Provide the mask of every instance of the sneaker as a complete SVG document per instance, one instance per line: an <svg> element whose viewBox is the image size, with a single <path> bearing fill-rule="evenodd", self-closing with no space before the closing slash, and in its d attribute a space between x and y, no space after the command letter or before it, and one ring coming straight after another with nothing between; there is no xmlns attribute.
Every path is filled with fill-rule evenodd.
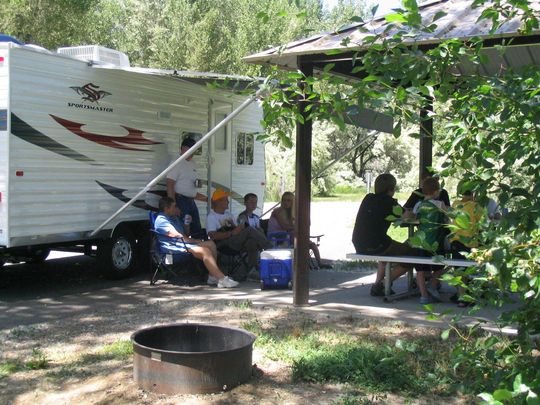
<svg viewBox="0 0 540 405"><path fill-rule="evenodd" d="M433 303L433 301L431 297L420 297L420 299L419 301L421 305L426 305L432 303Z"/></svg>
<svg viewBox="0 0 540 405"><path fill-rule="evenodd" d="M373 296L385 296L384 285L383 283L379 283L377 284L373 284L370 291L370 295ZM390 293L391 295L395 294L395 292L391 289Z"/></svg>
<svg viewBox="0 0 540 405"><path fill-rule="evenodd" d="M207 280L207 284L213 286L213 285L217 285L218 283L218 279L210 275L209 275Z"/></svg>
<svg viewBox="0 0 540 405"><path fill-rule="evenodd" d="M237 286L240 284L236 281L235 281L227 276L225 276L225 277L218 281L217 286L219 288L232 288Z"/></svg>
<svg viewBox="0 0 540 405"><path fill-rule="evenodd" d="M373 284L370 291L370 295L373 296L384 296L384 285L381 283L377 283L379 284Z"/></svg>
<svg viewBox="0 0 540 405"><path fill-rule="evenodd" d="M441 296L438 290L437 289L430 286L428 287L426 287L428 294L433 298L434 302L440 302L442 301Z"/></svg>

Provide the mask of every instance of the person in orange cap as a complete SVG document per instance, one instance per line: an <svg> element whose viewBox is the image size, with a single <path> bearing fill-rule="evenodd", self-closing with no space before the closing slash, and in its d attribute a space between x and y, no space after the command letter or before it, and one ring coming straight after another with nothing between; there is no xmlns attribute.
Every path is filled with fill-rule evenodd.
<svg viewBox="0 0 540 405"><path fill-rule="evenodd" d="M229 203L228 198L231 194L219 188L214 191L211 198L212 208L207 217L206 224L206 228L209 238L215 242L218 248L227 247L236 251L248 253L248 264L251 276L257 271L259 251L273 247L271 242L267 240L263 233L249 226L249 222L237 226L234 216L228 211ZM245 274L235 276L240 280Z"/></svg>

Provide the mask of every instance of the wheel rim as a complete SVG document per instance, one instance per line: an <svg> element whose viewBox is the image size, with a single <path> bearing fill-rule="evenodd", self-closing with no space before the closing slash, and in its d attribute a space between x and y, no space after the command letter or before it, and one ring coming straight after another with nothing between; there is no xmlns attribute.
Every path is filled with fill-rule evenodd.
<svg viewBox="0 0 540 405"><path fill-rule="evenodd" d="M123 238L119 238L114 244L112 250L112 262L115 268L120 270L124 270L128 268L131 263L133 253L131 243L127 239Z"/></svg>

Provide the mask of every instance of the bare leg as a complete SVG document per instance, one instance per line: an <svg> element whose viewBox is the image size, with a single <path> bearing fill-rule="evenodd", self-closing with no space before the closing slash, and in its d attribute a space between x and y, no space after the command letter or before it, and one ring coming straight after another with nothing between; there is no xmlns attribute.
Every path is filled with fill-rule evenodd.
<svg viewBox="0 0 540 405"><path fill-rule="evenodd" d="M191 254L196 258L202 260L210 275L220 280L224 278L224 275L219 268L216 261L216 259L210 247L201 245L194 247L188 249Z"/></svg>
<svg viewBox="0 0 540 405"><path fill-rule="evenodd" d="M438 285L440 282L439 277L446 272L446 268L442 267L441 269L433 272L430 280L431 286L435 289L437 289Z"/></svg>
<svg viewBox="0 0 540 405"><path fill-rule="evenodd" d="M386 262L379 262L378 265L376 278L375 283L376 284L382 283L384 279L385 275L385 270ZM391 281L393 281L398 278L402 275L406 273L409 269L398 264L397 263L392 271Z"/></svg>
<svg viewBox="0 0 540 405"><path fill-rule="evenodd" d="M418 271L416 276L418 287L423 298L428 298L428 293L426 288L425 275L426 272L422 271Z"/></svg>
<svg viewBox="0 0 540 405"><path fill-rule="evenodd" d="M397 263L392 271L391 281L393 281L409 271L409 268L403 266Z"/></svg>
<svg viewBox="0 0 540 405"><path fill-rule="evenodd" d="M198 244L198 246L204 247L208 247L211 251L215 259L216 258L217 260L217 253L218 255L217 248L215 242L208 240L209 241L205 241Z"/></svg>
<svg viewBox="0 0 540 405"><path fill-rule="evenodd" d="M378 262L377 272L376 277L375 284L383 283L382 282L385 276L385 270L386 262Z"/></svg>

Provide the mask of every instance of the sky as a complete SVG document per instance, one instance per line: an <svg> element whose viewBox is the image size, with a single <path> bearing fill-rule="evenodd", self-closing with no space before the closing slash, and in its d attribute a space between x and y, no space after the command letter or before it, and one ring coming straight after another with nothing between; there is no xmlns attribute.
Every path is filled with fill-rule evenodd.
<svg viewBox="0 0 540 405"><path fill-rule="evenodd" d="M377 11L377 15L382 15L386 14L390 12L392 8L398 8L401 4L400 0L372 0L370 1L366 1L367 4L380 4ZM337 3L337 0L322 0L327 8L330 9Z"/></svg>

